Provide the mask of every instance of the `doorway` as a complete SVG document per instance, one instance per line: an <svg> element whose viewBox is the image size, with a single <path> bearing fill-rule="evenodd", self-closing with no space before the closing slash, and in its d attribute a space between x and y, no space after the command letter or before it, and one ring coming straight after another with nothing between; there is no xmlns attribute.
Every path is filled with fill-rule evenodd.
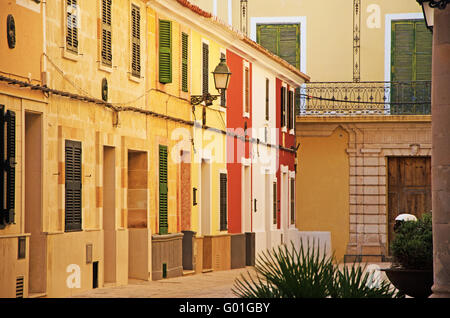
<svg viewBox="0 0 450 318"><path fill-rule="evenodd" d="M393 230L395 219L399 214L406 213L415 215L419 219L423 214L431 211L431 157L388 157L388 247L395 234Z"/></svg>
<svg viewBox="0 0 450 318"><path fill-rule="evenodd" d="M104 283L112 283L116 282L116 260L117 256L116 249L116 215L115 211L116 209L115 196L116 186L115 163L115 148L106 146L103 149L103 219L104 241Z"/></svg>
<svg viewBox="0 0 450 318"><path fill-rule="evenodd" d="M25 115L25 232L30 233L29 244L29 295L46 293L46 237L43 233L42 204L42 173L43 169L42 152L42 115L40 114L26 112Z"/></svg>
<svg viewBox="0 0 450 318"><path fill-rule="evenodd" d="M210 160L202 159L201 168L201 235L211 235L211 165L209 161Z"/></svg>

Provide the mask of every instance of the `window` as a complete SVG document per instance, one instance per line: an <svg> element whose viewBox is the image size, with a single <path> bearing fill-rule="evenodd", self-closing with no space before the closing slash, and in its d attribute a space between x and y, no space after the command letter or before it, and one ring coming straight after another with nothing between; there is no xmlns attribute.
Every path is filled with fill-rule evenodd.
<svg viewBox="0 0 450 318"><path fill-rule="evenodd" d="M203 42L202 47L202 94L206 96L209 92L209 46L208 44Z"/></svg>
<svg viewBox="0 0 450 318"><path fill-rule="evenodd" d="M184 92L188 92L188 50L189 52L188 43L188 36L186 33L182 33L182 76L181 80L182 84L181 84L183 93Z"/></svg>
<svg viewBox="0 0 450 318"><path fill-rule="evenodd" d="M273 182L273 216L273 225L276 225L277 223L277 183L275 182Z"/></svg>
<svg viewBox="0 0 450 318"><path fill-rule="evenodd" d="M244 108L244 115L249 114L250 110L250 79L249 66L248 64L244 62Z"/></svg>
<svg viewBox="0 0 450 318"><path fill-rule="evenodd" d="M74 231L81 231L82 223L82 153L81 142L76 141L66 140L65 143L65 232Z"/></svg>
<svg viewBox="0 0 450 318"><path fill-rule="evenodd" d="M77 18L78 20L77 5L77 0L66 0L66 48L69 52L78 53L78 23Z"/></svg>
<svg viewBox="0 0 450 318"><path fill-rule="evenodd" d="M135 5L131 5L131 27L132 43L131 66L132 75L139 78L141 74L141 60L140 56L141 52L140 43L140 8Z"/></svg>
<svg viewBox="0 0 450 318"><path fill-rule="evenodd" d="M227 174L225 173L220 173L220 230L222 231L227 230Z"/></svg>
<svg viewBox="0 0 450 318"><path fill-rule="evenodd" d="M4 105L0 105L0 142L1 140L0 149L0 160L2 164L0 172L0 229L5 227L7 225L15 223L15 168L16 126L16 116L14 111L8 110L5 114ZM5 129L6 131L6 140L5 137ZM5 147L6 149L6 157L5 154Z"/></svg>
<svg viewBox="0 0 450 318"><path fill-rule="evenodd" d="M296 214L295 207L295 180L296 179L292 178L290 180L290 208L291 212L290 219L290 223L291 225L295 225L295 212Z"/></svg>
<svg viewBox="0 0 450 318"><path fill-rule="evenodd" d="M285 60L300 70L300 24L257 24L257 42L267 49Z"/></svg>
<svg viewBox="0 0 450 318"><path fill-rule="evenodd" d="M282 86L281 89L281 101L280 105L281 109L280 114L281 112L281 121L280 123L281 127L286 127L286 103L287 103L286 99L287 88L284 86Z"/></svg>
<svg viewBox="0 0 450 318"><path fill-rule="evenodd" d="M102 27L101 50L101 60L102 64L108 66L112 66L112 14L111 10L112 0L102 0Z"/></svg>
<svg viewBox="0 0 450 318"><path fill-rule="evenodd" d="M167 171L168 150L167 146L160 145L159 148L159 234L168 234L168 169Z"/></svg>
<svg viewBox="0 0 450 318"><path fill-rule="evenodd" d="M269 119L269 110L270 112L269 105L269 80L270 79L266 78L266 84L265 101L265 118L267 122Z"/></svg>
<svg viewBox="0 0 450 318"><path fill-rule="evenodd" d="M221 90L220 95L220 105L224 107L226 106L226 92L225 90ZM221 53L221 59L225 59L226 57L224 53Z"/></svg>
<svg viewBox="0 0 450 318"><path fill-rule="evenodd" d="M172 25L170 21L163 20L159 20L159 82L165 84L172 82L172 43L171 39L172 31Z"/></svg>
<svg viewBox="0 0 450 318"><path fill-rule="evenodd" d="M294 128L293 123L294 113L293 115L294 109L294 92L291 90L289 90L288 95L288 101L287 105L288 109L287 108L288 118L288 129L290 130Z"/></svg>
<svg viewBox="0 0 450 318"><path fill-rule="evenodd" d="M426 27L424 20L400 20L392 22L391 73L391 82L431 81L432 42L432 34ZM431 99L431 85L418 82L413 83L393 84L391 90L391 113L417 112L416 105L396 105L395 102L412 102Z"/></svg>

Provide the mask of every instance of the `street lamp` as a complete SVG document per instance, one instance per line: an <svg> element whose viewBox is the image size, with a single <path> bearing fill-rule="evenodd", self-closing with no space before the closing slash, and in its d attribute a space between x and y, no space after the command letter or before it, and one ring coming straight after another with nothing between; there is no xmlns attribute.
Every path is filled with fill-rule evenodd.
<svg viewBox="0 0 450 318"><path fill-rule="evenodd" d="M417 1L422 7L423 12L427 28L433 31L434 19L434 9L436 8L441 9L445 9L445 8L450 2L450 0L417 0Z"/></svg>
<svg viewBox="0 0 450 318"><path fill-rule="evenodd" d="M231 73L226 63L226 59L221 57L220 62L212 73L214 77L214 81L216 89L221 92L226 91L228 87ZM191 105L198 105L204 101L206 106L210 106L214 100L215 100L222 95L212 95L208 93L201 95L191 95Z"/></svg>

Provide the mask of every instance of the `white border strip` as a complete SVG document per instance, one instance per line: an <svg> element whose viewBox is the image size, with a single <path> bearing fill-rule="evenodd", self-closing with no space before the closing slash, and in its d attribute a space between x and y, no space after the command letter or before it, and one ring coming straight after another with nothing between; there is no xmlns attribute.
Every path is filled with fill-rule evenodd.
<svg viewBox="0 0 450 318"><path fill-rule="evenodd" d="M300 24L300 71L306 74L306 60L307 62L306 55L306 20L307 20L306 16L296 16L292 17L252 17L250 20L250 38L256 42L256 24L281 24L285 23L289 24L291 23Z"/></svg>

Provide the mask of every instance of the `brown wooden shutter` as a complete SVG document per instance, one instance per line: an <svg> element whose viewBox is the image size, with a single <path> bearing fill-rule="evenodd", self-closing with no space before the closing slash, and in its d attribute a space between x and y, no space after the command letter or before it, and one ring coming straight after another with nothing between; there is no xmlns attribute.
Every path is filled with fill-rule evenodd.
<svg viewBox="0 0 450 318"><path fill-rule="evenodd" d="M74 53L78 53L78 27L77 4L77 0L66 0L66 49Z"/></svg>
<svg viewBox="0 0 450 318"><path fill-rule="evenodd" d="M140 54L141 49L140 44L140 8L135 5L132 5L131 13L132 23L131 27L132 27L131 33L132 35L132 56L131 67L133 76L140 77L141 71L141 58Z"/></svg>
<svg viewBox="0 0 450 318"><path fill-rule="evenodd" d="M182 33L182 82L182 91L187 92L188 92L188 82L189 84L188 77L188 59L189 53L188 55L189 49L189 44L188 40L189 38L187 34L186 33Z"/></svg>
<svg viewBox="0 0 450 318"><path fill-rule="evenodd" d="M202 48L202 94L206 96L209 92L209 45L205 43L203 43Z"/></svg>
<svg viewBox="0 0 450 318"><path fill-rule="evenodd" d="M221 172L220 177L220 230L222 231L227 230L227 174Z"/></svg>
<svg viewBox="0 0 450 318"><path fill-rule="evenodd" d="M102 27L101 50L101 58L102 64L108 66L112 66L112 13L111 8L112 4L112 0L102 0Z"/></svg>
<svg viewBox="0 0 450 318"><path fill-rule="evenodd" d="M245 67L244 71L245 73L244 78L245 84L244 82L245 87L244 88L245 100L244 110L247 114L248 113L251 111L249 110L250 106L250 82L249 68L247 67Z"/></svg>
<svg viewBox="0 0 450 318"><path fill-rule="evenodd" d="M65 143L65 232L74 231L81 231L82 219L82 153L81 142L76 141L66 140Z"/></svg>

